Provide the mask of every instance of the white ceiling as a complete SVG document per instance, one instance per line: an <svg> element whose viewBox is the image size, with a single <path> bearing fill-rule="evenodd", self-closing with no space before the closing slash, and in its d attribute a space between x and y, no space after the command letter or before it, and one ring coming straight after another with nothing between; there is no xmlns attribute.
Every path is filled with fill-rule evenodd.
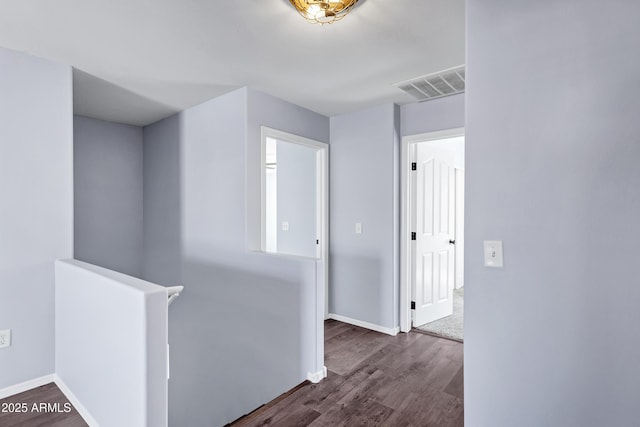
<svg viewBox="0 0 640 427"><path fill-rule="evenodd" d="M307 23L286 0L0 0L0 46L26 52L74 66L74 107L77 114L123 123L145 125L239 87L249 86L328 116L339 114L389 102L406 103L413 100L391 84L464 64L464 0L361 0L351 14L335 24L320 26Z"/></svg>

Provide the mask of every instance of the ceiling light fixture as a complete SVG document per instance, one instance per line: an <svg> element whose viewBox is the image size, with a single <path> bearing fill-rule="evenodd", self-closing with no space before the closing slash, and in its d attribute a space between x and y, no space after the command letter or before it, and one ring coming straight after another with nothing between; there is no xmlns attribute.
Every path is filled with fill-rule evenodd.
<svg viewBox="0 0 640 427"><path fill-rule="evenodd" d="M310 23L329 24L339 20L346 16L359 0L289 0L291 3L304 18Z"/></svg>

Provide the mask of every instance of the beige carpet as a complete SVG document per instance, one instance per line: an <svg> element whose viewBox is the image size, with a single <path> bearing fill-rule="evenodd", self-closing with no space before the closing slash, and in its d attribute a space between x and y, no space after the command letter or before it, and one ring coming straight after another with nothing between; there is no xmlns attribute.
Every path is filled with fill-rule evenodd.
<svg viewBox="0 0 640 427"><path fill-rule="evenodd" d="M442 336L459 340L463 340L464 305L464 287L453 291L453 314L439 320L415 327L419 329Z"/></svg>

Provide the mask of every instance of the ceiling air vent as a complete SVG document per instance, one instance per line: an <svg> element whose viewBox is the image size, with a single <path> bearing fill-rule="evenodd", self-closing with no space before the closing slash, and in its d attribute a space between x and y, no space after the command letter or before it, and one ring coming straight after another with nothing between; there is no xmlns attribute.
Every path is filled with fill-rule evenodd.
<svg viewBox="0 0 640 427"><path fill-rule="evenodd" d="M459 66L447 70L419 77L406 81L394 84L397 87L419 101L423 101L464 92L465 88L465 66Z"/></svg>

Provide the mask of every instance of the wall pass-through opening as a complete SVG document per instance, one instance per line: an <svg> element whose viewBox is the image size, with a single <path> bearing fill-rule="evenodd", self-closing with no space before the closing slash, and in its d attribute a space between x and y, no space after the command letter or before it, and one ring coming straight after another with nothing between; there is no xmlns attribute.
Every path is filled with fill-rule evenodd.
<svg viewBox="0 0 640 427"><path fill-rule="evenodd" d="M268 128L263 128L262 157L262 250L269 253L291 255L322 259L326 245L326 172L327 144Z"/></svg>

